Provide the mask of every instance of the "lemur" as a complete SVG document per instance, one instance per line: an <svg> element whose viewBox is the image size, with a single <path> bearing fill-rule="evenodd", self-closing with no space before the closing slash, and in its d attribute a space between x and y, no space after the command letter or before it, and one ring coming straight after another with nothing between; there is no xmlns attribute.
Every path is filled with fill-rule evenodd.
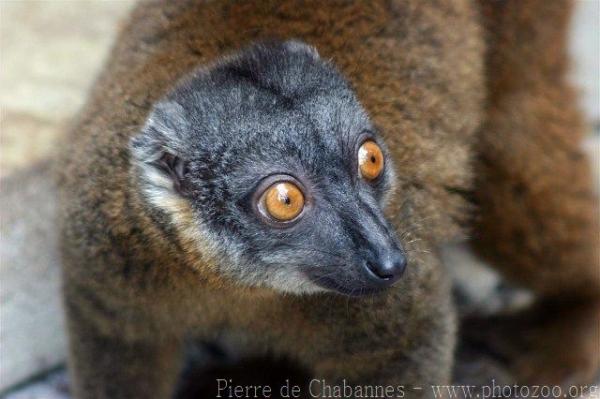
<svg viewBox="0 0 600 399"><path fill-rule="evenodd" d="M140 3L122 29L106 66L64 142L57 174L65 302L70 338L70 363L75 398L167 398L173 394L182 362L183 342L190 336L207 341L226 341L243 354L284 354L322 379L359 384L406 386L409 397L429 396L430 391L409 388L450 382L457 330L448 274L440 261L439 248L446 243L470 237L472 247L517 283L535 291L539 299L526 323L516 324L520 315L464 322L464 336L490 348L518 382L586 381L598 367L598 251L598 203L591 184L587 160L579 148L583 128L566 75L565 37L570 7L567 2L534 0L477 2L468 0L438 1L164 1Z"/></svg>

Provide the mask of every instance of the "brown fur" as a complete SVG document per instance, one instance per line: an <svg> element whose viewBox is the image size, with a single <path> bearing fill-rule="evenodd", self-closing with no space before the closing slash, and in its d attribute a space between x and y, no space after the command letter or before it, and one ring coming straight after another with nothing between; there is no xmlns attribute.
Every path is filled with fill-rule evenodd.
<svg viewBox="0 0 600 399"><path fill-rule="evenodd" d="M526 0L528 1L481 2L487 40L486 75L488 90L486 116L476 148L477 152L475 197L479 210L473 231L472 247L502 272L508 279L537 293L539 305L500 323L494 318L486 325L491 336L503 330L504 340L515 344L509 349L492 336L486 341L509 359L508 366L520 381L545 383L589 381L600 366L600 236L598 199L593 187L589 160L582 150L582 139L585 131L574 91L566 80L568 63L566 39L572 4L567 1ZM483 327L478 320L466 323L464 329L479 335ZM525 350L517 341L526 341L530 347ZM545 321L522 323L524 319Z"/></svg>
<svg viewBox="0 0 600 399"><path fill-rule="evenodd" d="M581 148L584 129L575 94L566 81L567 61L566 39L571 7L568 2L526 1L528 2L484 3L490 47L486 65L489 91L486 119L478 145L479 159L476 168L478 175L476 192L480 210L474 246L513 280L523 282L543 295L557 295L562 293L597 294L600 286L600 274L598 245L599 219L597 200L591 181L590 163Z"/></svg>
<svg viewBox="0 0 600 399"><path fill-rule="evenodd" d="M567 253L575 256L581 271L597 265L591 251L583 254L571 248L585 246L595 231L588 224L595 203L591 196L583 158L575 149L579 136L569 136L577 117L570 105L562 79L537 81L534 74L518 73L535 81L516 95L510 95L511 72L501 75L493 60L521 44L484 37L476 5L468 0L431 2L381 0L365 2L288 0L251 2L151 2L136 8L120 35L110 59L64 145L59 177L66 307L70 326L71 362L76 398L161 398L170 396L180 365L180 341L188 333L208 340L227 335L248 353L280 352L308 367L319 377L365 384L420 385L449 382L455 331L447 278L437 258L436 245L461 236L461 223L468 214L464 194L471 190L473 150L477 129L486 122L478 149L493 160L477 164L477 198L484 204L479 228L483 249L505 244L501 257L522 266L521 273L505 265L506 272L548 293L557 275L575 276L570 263L554 263L555 274L539 267L549 259L515 244L509 223L519 223L525 241L535 246L559 242L551 258L555 261ZM214 274L202 254L185 244L188 237L179 231L167 238L145 211L129 172L128 139L140 129L153 103L184 74L260 38L298 38L315 46L324 58L331 58L352 85L392 151L397 167L399 187L388 213L407 243L412 262L402 281L384 295L354 300L335 295L283 296L273 291L243 288ZM538 172L522 177L525 195L544 192L543 200L516 201L501 169L520 165L508 155L531 148L533 142L549 145L557 156L538 150L524 155L533 163L518 168L522 173L539 164ZM530 228L530 215L518 207L520 203L539 204L541 216L561 214L566 227L536 224ZM527 60L542 75L562 77L562 73ZM545 165L563 160L564 172L546 175ZM506 23L487 12L487 25ZM483 109L486 79L490 94L488 110ZM505 219L496 217L498 201L502 201ZM494 140L493 131L505 131L503 140ZM559 48L554 58L562 62L564 55ZM487 63L483 44L489 42ZM537 189L542 177L550 179ZM545 282L536 284L541 272Z"/></svg>

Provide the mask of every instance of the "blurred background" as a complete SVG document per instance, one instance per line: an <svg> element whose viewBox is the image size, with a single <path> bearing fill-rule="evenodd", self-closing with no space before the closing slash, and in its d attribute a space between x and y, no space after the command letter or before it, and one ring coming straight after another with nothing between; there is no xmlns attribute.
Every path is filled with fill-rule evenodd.
<svg viewBox="0 0 600 399"><path fill-rule="evenodd" d="M102 66L121 22L133 5L133 1L0 1L0 192L7 192L6 187L18 185L28 168L47 169L55 140L85 100L87 91ZM50 246L45 253L24 240L34 227L44 233L51 231L52 223L36 225L37 211L47 205L47 201L28 213L29 217L15 220L4 210L21 200L2 193L0 197L0 327L0 399L49 399L65 397L67 383L60 367L65 361L65 341L59 294L58 267L51 240L42 244ZM573 63L571 78L582 93L581 103L590 123L590 136L584 145L592 156L596 172L600 171L600 0L578 0L570 40ZM40 180L37 191L46 189L48 181ZM22 259L17 264L9 260Z"/></svg>

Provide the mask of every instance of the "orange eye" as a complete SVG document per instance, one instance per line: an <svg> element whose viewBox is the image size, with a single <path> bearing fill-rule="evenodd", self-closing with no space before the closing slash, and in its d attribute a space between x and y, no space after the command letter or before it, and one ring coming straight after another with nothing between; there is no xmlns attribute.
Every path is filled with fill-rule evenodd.
<svg viewBox="0 0 600 399"><path fill-rule="evenodd" d="M360 175L367 180L375 180L381 173L384 166L384 157L381 149L373 140L366 140L360 147L358 151L358 162Z"/></svg>
<svg viewBox="0 0 600 399"><path fill-rule="evenodd" d="M305 202L303 193L296 185L290 182L277 182L270 186L266 191L264 195L264 208L270 217L278 221L285 222L290 221L297 217L300 214L304 207Z"/></svg>

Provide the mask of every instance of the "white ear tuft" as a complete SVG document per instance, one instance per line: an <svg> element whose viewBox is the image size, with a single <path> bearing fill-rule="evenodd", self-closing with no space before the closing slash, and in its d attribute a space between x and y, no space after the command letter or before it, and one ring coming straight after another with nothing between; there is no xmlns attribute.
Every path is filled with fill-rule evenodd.
<svg viewBox="0 0 600 399"><path fill-rule="evenodd" d="M130 142L130 149L133 172L141 179L143 192L150 202L156 206L163 207L177 199L181 199L180 182L183 172L183 161L184 137L185 131L189 128L183 108L180 104L170 101L157 103L151 112L143 128Z"/></svg>
<svg viewBox="0 0 600 399"><path fill-rule="evenodd" d="M183 136L189 126L185 117L185 113L183 108L179 103L167 101L158 103L152 110L147 119L145 124L140 133L133 138L130 143L130 148L133 156L139 162L153 163L160 158L166 151L176 155L185 147Z"/></svg>
<svg viewBox="0 0 600 399"><path fill-rule="evenodd" d="M318 52L316 48L300 40L295 39L291 39L284 42L285 47L291 52L300 53L305 53L311 55L315 59L319 59L320 57Z"/></svg>

